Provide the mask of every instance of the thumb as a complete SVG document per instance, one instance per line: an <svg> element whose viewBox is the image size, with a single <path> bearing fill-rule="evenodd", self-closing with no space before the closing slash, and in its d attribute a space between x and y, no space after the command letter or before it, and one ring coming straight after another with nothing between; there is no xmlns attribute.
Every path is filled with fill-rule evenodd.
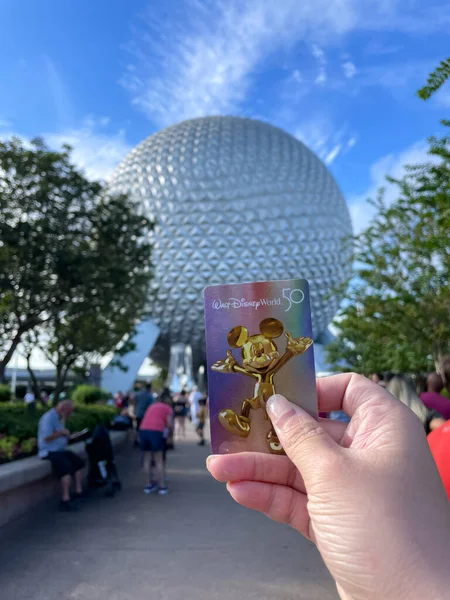
<svg viewBox="0 0 450 600"><path fill-rule="evenodd" d="M336 443L312 416L298 406L290 402L283 396L278 393L269 398L267 405L267 410L285 452L301 473L306 485L313 483L318 475L323 476L324 467L333 462L340 449Z"/></svg>

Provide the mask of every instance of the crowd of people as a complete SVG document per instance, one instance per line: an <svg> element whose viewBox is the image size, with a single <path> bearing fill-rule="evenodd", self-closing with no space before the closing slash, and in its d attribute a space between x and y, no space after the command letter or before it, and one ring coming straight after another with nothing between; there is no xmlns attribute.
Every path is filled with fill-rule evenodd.
<svg viewBox="0 0 450 600"><path fill-rule="evenodd" d="M199 438L199 445L204 446L204 427L207 414L207 397L195 387L190 392L183 390L178 394L172 394L168 388L164 388L159 394L154 393L151 383L147 383L138 390L126 393L118 392L108 403L116 406L118 413L111 425L116 429L131 429L134 445L142 451L142 466L148 477L148 482L144 488L144 493L164 495L168 493L166 470L167 451L175 448L175 441L186 437L186 422L190 421ZM84 462L79 456L68 449L69 440L76 439L77 434L72 433L64 426L73 411L73 403L69 400L63 400L44 414L39 421L38 436L39 457L50 461L55 475L60 479L62 495L60 505L62 510L74 510L75 506L73 500L83 497L83 488L82 481ZM74 482L75 491L71 494L72 478Z"/></svg>
<svg viewBox="0 0 450 600"><path fill-rule="evenodd" d="M108 401L120 411L113 421L116 429L131 429L134 445L142 451L142 465L149 478L143 492L164 495L168 492L166 472L167 451L175 448L175 441L185 438L188 424L198 435L200 445L204 445L204 427L207 414L207 398L195 387L189 392L185 390L173 395L167 387L158 394L154 393L150 382L137 389L126 393L119 392ZM374 373L371 380L386 389L417 416L429 438L430 446L450 498L450 391L444 387L444 378L436 371L427 376L425 390L419 393L417 381L404 374ZM80 472L83 466L81 459L67 449L71 434L64 426L65 420L72 412L73 404L65 399L42 417L39 427L38 441L40 457L50 459L55 473L61 480L62 494L61 507L69 507L71 478L75 479L75 497L81 494ZM342 410L319 414L347 424L350 420L350 416ZM450 381L450 359L444 363L446 381Z"/></svg>
<svg viewBox="0 0 450 600"><path fill-rule="evenodd" d="M371 377L372 381L385 388L396 398L413 412L420 421L427 436L428 442L449 498L450 500L450 392L448 388L450 381L450 356L443 361L442 375L436 371L429 373L424 382L414 381L412 377L404 374L383 373L374 373ZM423 391L418 388L425 387Z"/></svg>
<svg viewBox="0 0 450 600"><path fill-rule="evenodd" d="M199 438L199 445L205 444L203 431L207 413L206 411L207 399L195 386L190 392L184 389L177 394L172 394L168 388L164 388L158 395L152 391L152 383L148 383L136 391L124 394L119 391L114 398L114 404L121 411L116 421L127 422L134 431L134 445L142 450L143 456L142 463L144 470L148 475L148 482L143 491L148 494L157 493L162 496L168 493L166 471L167 451L175 448L175 440L180 440L186 437L186 431L187 421L190 421Z"/></svg>

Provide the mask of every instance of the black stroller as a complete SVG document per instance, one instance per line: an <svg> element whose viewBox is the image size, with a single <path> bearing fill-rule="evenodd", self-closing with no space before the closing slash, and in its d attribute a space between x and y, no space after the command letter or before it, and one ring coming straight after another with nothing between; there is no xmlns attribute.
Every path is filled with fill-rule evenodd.
<svg viewBox="0 0 450 600"><path fill-rule="evenodd" d="M114 461L114 454L108 430L105 426L99 425L95 427L92 437L86 443L86 449L89 459L89 463L88 484L90 489L95 489L101 487L105 487L107 496L111 497L122 488Z"/></svg>

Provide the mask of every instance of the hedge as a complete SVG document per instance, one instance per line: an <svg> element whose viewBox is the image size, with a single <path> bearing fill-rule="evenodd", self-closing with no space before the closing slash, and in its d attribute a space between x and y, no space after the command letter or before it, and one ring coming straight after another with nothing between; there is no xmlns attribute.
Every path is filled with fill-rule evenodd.
<svg viewBox="0 0 450 600"><path fill-rule="evenodd" d="M109 399L110 395L107 391L103 390L96 386L92 385L83 384L78 386L72 391L71 397L74 403L79 404L88 405L98 403L103 401L105 402Z"/></svg>
<svg viewBox="0 0 450 600"><path fill-rule="evenodd" d="M37 453L36 440L39 419L47 409L37 408L32 412L27 405L20 403L2 403L0 407L0 463ZM87 406L77 405L72 415L67 421L66 425L69 430L73 432L88 428L91 433L96 425L108 425L117 412L115 408L100 405L91 405Z"/></svg>
<svg viewBox="0 0 450 600"><path fill-rule="evenodd" d="M11 390L9 385L1 384L0 385L0 403L9 402L11 398Z"/></svg>

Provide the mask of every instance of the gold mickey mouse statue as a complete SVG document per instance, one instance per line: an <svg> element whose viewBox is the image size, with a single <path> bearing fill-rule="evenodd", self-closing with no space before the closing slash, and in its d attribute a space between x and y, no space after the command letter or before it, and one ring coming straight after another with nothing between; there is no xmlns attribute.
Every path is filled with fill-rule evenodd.
<svg viewBox="0 0 450 600"><path fill-rule="evenodd" d="M227 350L227 356L225 360L220 360L212 366L212 370L223 373L240 373L248 376L256 380L253 397L245 399L242 404L240 414L230 409L226 409L220 412L219 419L224 428L228 431L243 438L247 438L251 431L250 410L263 408L265 419L270 421L266 411L266 402L275 392L274 377L287 363L292 357L302 354L313 344L313 340L306 337L293 338L290 333L286 332L287 343L285 353L281 355L273 339L278 338L283 334L284 329L282 323L274 318L267 318L260 322L260 333L250 336L246 327L242 326L234 327L228 334L228 343L233 348L242 348L242 367L234 358L231 350ZM271 422L270 429L266 438L269 450L272 454L285 454Z"/></svg>

